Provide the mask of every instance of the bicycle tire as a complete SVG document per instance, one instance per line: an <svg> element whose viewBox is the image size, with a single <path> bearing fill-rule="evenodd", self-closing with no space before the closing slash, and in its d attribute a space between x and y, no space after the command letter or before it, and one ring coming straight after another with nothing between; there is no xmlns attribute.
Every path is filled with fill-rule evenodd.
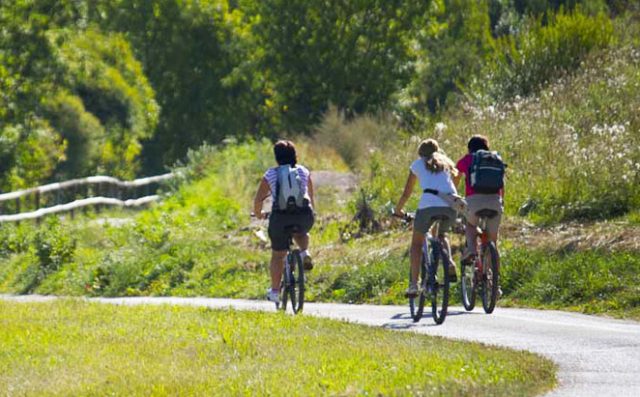
<svg viewBox="0 0 640 397"><path fill-rule="evenodd" d="M293 312L296 314L302 312L304 304L304 294L305 290L304 277L304 269L302 259L299 250L294 250L291 254L291 271L290 298Z"/></svg>
<svg viewBox="0 0 640 397"><path fill-rule="evenodd" d="M423 253L420 265L419 284L421 287L417 296L409 297L409 301L410 313L412 318L414 322L419 322L423 315L426 298L425 290L426 286L427 274L427 269L425 257L424 252ZM409 273L409 283L411 283L411 270Z"/></svg>
<svg viewBox="0 0 640 397"><path fill-rule="evenodd" d="M430 279L431 287L432 316L435 323L439 325L444 322L447 314L449 297L450 282L448 273L449 269L448 256L444 250L440 242L434 241L432 244L434 254L433 259L432 270L435 276L435 280Z"/></svg>
<svg viewBox="0 0 640 397"><path fill-rule="evenodd" d="M287 268L287 265L285 264L282 277L280 289L281 296L279 305L276 303L276 308L286 312L287 306L287 302L289 298L290 292L290 287L289 289L291 275ZM287 256L287 261L289 261L289 256Z"/></svg>
<svg viewBox="0 0 640 397"><path fill-rule="evenodd" d="M482 278L483 287L482 296L483 308L486 314L490 314L494 311L497 299L499 284L499 255L494 242L490 242L483 246L482 253L483 279Z"/></svg>
<svg viewBox="0 0 640 397"><path fill-rule="evenodd" d="M466 311L471 311L475 308L476 298L476 272L475 259L473 262L463 261L461 264L461 284L460 282L461 300Z"/></svg>

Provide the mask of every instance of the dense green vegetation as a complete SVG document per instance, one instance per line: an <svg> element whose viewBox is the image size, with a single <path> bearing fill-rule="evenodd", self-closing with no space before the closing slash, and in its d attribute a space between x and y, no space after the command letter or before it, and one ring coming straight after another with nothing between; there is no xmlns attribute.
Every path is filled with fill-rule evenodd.
<svg viewBox="0 0 640 397"><path fill-rule="evenodd" d="M311 133L332 104L347 117L391 111L408 131L422 134L439 112L460 102L466 96L501 101L533 93L563 71L573 71L590 52L613 44L612 16L621 21L638 13L636 2L620 0L517 1L513 0L350 1L334 3L324 1L130 0L22 0L0 4L0 91L0 133L3 141L0 189L9 190L46 181L96 173L107 173L124 177L161 171L204 142L215 144L230 136L241 138Z"/></svg>
<svg viewBox="0 0 640 397"><path fill-rule="evenodd" d="M409 333L404 333L303 316L173 307L121 307L70 300L43 304L12 303L0 301L0 340L3 350L0 360L0 388L10 394L55 396L86 395L257 395L278 394L285 388L290 395L364 395L368 394L463 395L535 395L550 389L554 383L554 366L550 361L526 352L519 352Z"/></svg>
<svg viewBox="0 0 640 397"><path fill-rule="evenodd" d="M508 251L504 258L503 274L504 278L505 293L509 298L508 303L517 304L523 301L526 305L549 308L569 308L587 313L607 313L613 315L640 319L640 255L636 252L613 252L605 250L581 252L566 252L532 251L520 248Z"/></svg>
<svg viewBox="0 0 640 397"><path fill-rule="evenodd" d="M454 161L465 153L468 136L482 132L509 163L506 208L511 224L553 225L562 222L596 222L614 218L630 228L640 213L640 21L636 3L620 1L518 1L346 2L332 6L322 1L125 1L23 2L0 6L0 17L8 26L0 34L0 122L3 189L14 188L45 180L102 171L126 177L171 163L180 177L166 189L163 203L141 213L104 212L100 218L121 217L121 222L104 223L91 213L75 221L49 220L42 226L0 224L0 291L76 295L196 295L262 298L268 281L267 246L259 237L265 225L250 224L248 216L252 191L272 160L269 139L284 133L299 142L302 162L315 170L352 171L359 177L358 191L351 195L327 186L319 188L318 222L311 237L318 266L309 279L308 299L347 302L402 303L406 280L408 232L388 217L389 205L398 198L418 142L424 137L435 137ZM510 304L569 308L637 317L638 249L567 250L562 246L532 247L505 232L502 288Z"/></svg>
<svg viewBox="0 0 640 397"><path fill-rule="evenodd" d="M125 213L102 213L100 217L115 220L101 224L91 213L72 222L51 218L41 227L26 223L1 226L0 292L99 296L160 295L232 297L262 299L268 280L268 246L257 235L267 225L249 224L248 214L252 192L262 171L271 163L270 144L265 141L248 144L230 144L223 148L204 147L190 155L191 162L175 170L183 176L183 180L163 203L137 215ZM352 220L351 215L363 202L360 193L348 198L337 194L331 186L318 188L319 220L312 233L313 251L318 265L308 277L307 299L311 300L357 303L404 304L408 261L407 250L409 230L387 219L379 218L383 232L360 231L359 220ZM561 308L638 318L637 275L640 270L637 251L620 252L606 246L592 253L561 246L530 246L507 231L503 241L502 286L507 304ZM313 169L344 168L335 153L301 144L301 151ZM454 237L455 256L460 252L461 237ZM236 159L233 167L228 159ZM456 292L453 302L459 301Z"/></svg>

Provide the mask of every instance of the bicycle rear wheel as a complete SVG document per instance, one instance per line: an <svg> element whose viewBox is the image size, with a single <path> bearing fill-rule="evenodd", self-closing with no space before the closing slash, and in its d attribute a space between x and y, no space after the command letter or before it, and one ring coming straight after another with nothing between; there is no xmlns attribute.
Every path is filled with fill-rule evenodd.
<svg viewBox="0 0 640 397"><path fill-rule="evenodd" d="M463 261L461 265L461 299L464 307L467 311L471 311L474 309L476 300L476 273L475 260L471 262L469 261Z"/></svg>
<svg viewBox="0 0 640 397"><path fill-rule="evenodd" d="M499 286L499 255L494 242L490 242L482 247L482 261L483 273L482 282L483 286L482 291L482 299L484 311L488 314L492 313L496 304Z"/></svg>
<svg viewBox="0 0 640 397"><path fill-rule="evenodd" d="M440 242L434 241L432 244L434 255L429 277L429 282L431 295L432 311L432 316L436 324L442 324L446 318L448 307L450 282L448 273L449 265L448 256L444 250Z"/></svg>
<svg viewBox="0 0 640 397"><path fill-rule="evenodd" d="M289 290L289 294L292 306L292 311L296 314L302 311L304 304L304 294L305 290L304 279L304 270L301 256L299 250L293 250L290 255L290 267L292 271L291 278L291 282Z"/></svg>
<svg viewBox="0 0 640 397"><path fill-rule="evenodd" d="M423 253L420 266L419 280L419 284L421 287L417 296L409 297L409 304L411 316L414 322L419 322L423 315L425 302L426 298L425 291L427 276L427 267L424 253ZM409 272L409 283L411 283L411 272Z"/></svg>
<svg viewBox="0 0 640 397"><path fill-rule="evenodd" d="M276 308L281 310L286 311L288 300L291 294L290 289L291 281L293 277L291 270L291 264L289 255L288 254L286 261L283 271L282 279L280 287L280 303L276 304Z"/></svg>

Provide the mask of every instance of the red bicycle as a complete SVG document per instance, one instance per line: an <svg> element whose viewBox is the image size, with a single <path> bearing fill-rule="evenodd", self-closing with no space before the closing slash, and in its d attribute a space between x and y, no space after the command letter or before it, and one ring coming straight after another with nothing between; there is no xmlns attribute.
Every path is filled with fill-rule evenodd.
<svg viewBox="0 0 640 397"><path fill-rule="evenodd" d="M476 295L479 291L481 295L484 311L488 314L492 313L495 308L499 293L499 254L495 242L489 241L486 226L487 220L499 215L497 211L488 209L482 209L475 214L479 217L478 228L479 235L478 242L478 249L479 255L476 255L469 260L461 262L461 296L463 304L466 310L470 311L474 309L476 301Z"/></svg>

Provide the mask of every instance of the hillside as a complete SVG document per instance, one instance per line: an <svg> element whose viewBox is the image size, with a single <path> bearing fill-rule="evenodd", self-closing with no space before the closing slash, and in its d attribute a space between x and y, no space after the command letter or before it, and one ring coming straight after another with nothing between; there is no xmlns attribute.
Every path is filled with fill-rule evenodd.
<svg viewBox="0 0 640 397"><path fill-rule="evenodd" d="M336 189L329 184L319 190L318 221L312 233L312 250L319 265L309 277L308 299L318 301L402 303L406 286L408 230L388 216L389 203L396 202L420 138L435 137L454 160L464 154L467 139L474 133L485 133L509 164L506 203L508 217L503 230L503 304L564 308L640 319L640 256L636 237L640 222L640 37L637 13L606 14L586 6L570 11L548 11L546 21L521 17L519 33L490 36L485 44L491 45L480 69L468 73L466 80L443 94L448 106L410 91L420 86L408 85L396 93L399 103L385 105L379 113L359 114L337 103L305 127L306 135L289 134L299 143L301 161L315 171L352 172L358 181L357 189ZM253 192L265 169L273 163L269 139L228 139L223 143L194 149L173 169L182 177L166 189L164 202L140 213L106 212L100 218L123 217L131 220L113 226L90 213L76 220L50 219L41 227L29 223L0 225L0 292L98 296L163 295L263 298L268 278L268 248L258 234L266 225L251 223L248 216ZM432 54L449 47L449 41L474 32L453 31L456 2L446 2L452 11L435 17L450 33L428 42ZM422 69L422 87L435 87L430 69ZM459 252L460 237L454 237L455 255ZM488 14L477 17L489 25ZM303 121L290 119L286 123L298 124ZM408 207L416 204L417 193Z"/></svg>

